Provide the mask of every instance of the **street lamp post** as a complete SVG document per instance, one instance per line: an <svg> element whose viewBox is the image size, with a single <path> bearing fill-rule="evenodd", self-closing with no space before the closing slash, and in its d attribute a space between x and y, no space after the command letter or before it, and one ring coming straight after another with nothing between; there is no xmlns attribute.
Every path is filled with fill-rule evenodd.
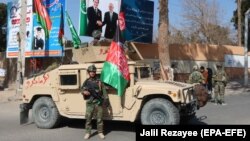
<svg viewBox="0 0 250 141"><path fill-rule="evenodd" d="M248 85L248 45L249 47L248 42L248 38L249 34L248 36L249 27L248 22L249 24L250 10L249 8L245 14L245 31L244 35L245 33L244 39L245 37L244 42L245 47L244 50L244 56L245 64L244 77L245 75L244 80L244 84L246 88Z"/></svg>

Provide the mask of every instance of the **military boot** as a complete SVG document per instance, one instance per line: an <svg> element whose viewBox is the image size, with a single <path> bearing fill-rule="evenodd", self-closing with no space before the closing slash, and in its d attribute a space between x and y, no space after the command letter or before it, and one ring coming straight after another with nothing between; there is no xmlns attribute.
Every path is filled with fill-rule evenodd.
<svg viewBox="0 0 250 141"><path fill-rule="evenodd" d="M98 133L98 134L101 139L105 139L105 137L103 133Z"/></svg>
<svg viewBox="0 0 250 141"><path fill-rule="evenodd" d="M90 133L86 133L84 137L85 141L86 140L90 138Z"/></svg>

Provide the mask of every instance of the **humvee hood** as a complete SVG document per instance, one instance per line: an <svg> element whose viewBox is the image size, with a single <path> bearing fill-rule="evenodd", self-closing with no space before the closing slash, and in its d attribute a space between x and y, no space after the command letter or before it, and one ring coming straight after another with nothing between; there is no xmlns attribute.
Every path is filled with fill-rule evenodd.
<svg viewBox="0 0 250 141"><path fill-rule="evenodd" d="M173 81L165 81L163 82L159 81L155 81L151 82L150 81L146 82L136 82L136 85L141 85L151 87L159 87L170 88L174 88L176 89L183 88L181 89L186 88L194 86L191 84L179 82Z"/></svg>

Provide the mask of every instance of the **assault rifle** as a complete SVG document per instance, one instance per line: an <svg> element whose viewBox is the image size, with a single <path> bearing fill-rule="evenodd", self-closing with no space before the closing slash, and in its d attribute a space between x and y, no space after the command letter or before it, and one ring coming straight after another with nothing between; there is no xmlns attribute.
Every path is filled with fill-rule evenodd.
<svg viewBox="0 0 250 141"><path fill-rule="evenodd" d="M111 106L110 105L108 98L105 98L102 93L103 92L99 92L101 91L95 89L95 85L94 87L95 84L91 82L87 82L87 83L82 85L81 90L83 92L85 90L90 92L90 95L88 96L83 95L85 100L88 99L92 100L96 99L98 100L98 104L103 104L107 107Z"/></svg>
<svg viewBox="0 0 250 141"><path fill-rule="evenodd" d="M91 95L90 100L92 97L92 101L93 99L97 99L98 100L98 104L99 104L103 103L104 99L101 95L101 94L98 90L98 93L95 89L91 88L85 87L85 91L86 90L90 92L90 97Z"/></svg>

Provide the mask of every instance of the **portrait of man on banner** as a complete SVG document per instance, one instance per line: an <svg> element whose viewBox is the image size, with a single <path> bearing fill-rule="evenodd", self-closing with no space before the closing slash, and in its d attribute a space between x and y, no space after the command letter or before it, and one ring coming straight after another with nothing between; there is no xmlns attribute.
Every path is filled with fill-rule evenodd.
<svg viewBox="0 0 250 141"><path fill-rule="evenodd" d="M115 25L118 15L117 17L118 10L120 3L121 0L86 0L87 14L87 24L86 28L87 32L86 36L94 37L93 36L92 32L96 30L101 31L101 37L104 37L108 39L112 39L112 36L113 38L115 32L116 24ZM84 24L80 24L80 28L84 28ZM97 9L96 11L94 10ZM106 32L106 37L105 35Z"/></svg>
<svg viewBox="0 0 250 141"><path fill-rule="evenodd" d="M39 26L34 28L34 33L33 46L33 50L42 50L46 49L44 47L45 43L45 39L44 30Z"/></svg>
<svg viewBox="0 0 250 141"><path fill-rule="evenodd" d="M17 7L14 5L13 5L10 10L10 18L16 18L17 16L18 7Z"/></svg>
<svg viewBox="0 0 250 141"><path fill-rule="evenodd" d="M98 8L99 2L99 0L93 0L93 6L88 7L87 10L88 25L87 26L87 35L90 36L94 36L92 35L95 30L103 31L102 30L102 11Z"/></svg>

